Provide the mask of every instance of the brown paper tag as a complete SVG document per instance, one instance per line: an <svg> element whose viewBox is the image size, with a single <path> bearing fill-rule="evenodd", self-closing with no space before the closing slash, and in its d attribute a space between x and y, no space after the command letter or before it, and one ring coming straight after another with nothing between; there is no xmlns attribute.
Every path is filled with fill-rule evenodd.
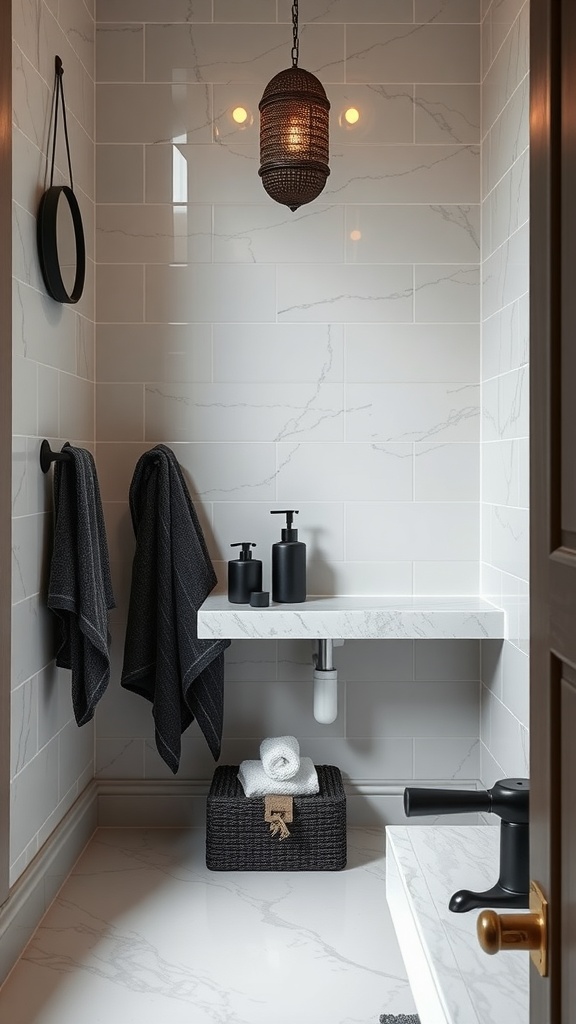
<svg viewBox="0 0 576 1024"><path fill-rule="evenodd" d="M264 820L272 823L279 815L285 823L290 823L293 821L293 797L289 795L266 795L264 798L265 805L264 810Z"/></svg>

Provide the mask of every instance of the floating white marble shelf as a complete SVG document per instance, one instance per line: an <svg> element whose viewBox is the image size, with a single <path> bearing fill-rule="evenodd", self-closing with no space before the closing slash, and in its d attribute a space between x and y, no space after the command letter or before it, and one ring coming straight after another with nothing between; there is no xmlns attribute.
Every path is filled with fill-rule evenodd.
<svg viewBox="0 0 576 1024"><path fill-rule="evenodd" d="M285 604L261 608L230 604L225 596L210 596L198 612L198 634L199 638L306 639L473 639L500 638L504 636L504 612L480 597L362 597L354 596L332 597L309 597L305 603L291 605Z"/></svg>
<svg viewBox="0 0 576 1024"><path fill-rule="evenodd" d="M422 1024L529 1024L529 954L525 952L507 952L494 956L486 955L479 945L476 934L477 911L457 915L448 910L449 897L462 887L482 891L494 884L498 875L499 855L499 826L411 826L387 826L386 895L409 979Z"/></svg>

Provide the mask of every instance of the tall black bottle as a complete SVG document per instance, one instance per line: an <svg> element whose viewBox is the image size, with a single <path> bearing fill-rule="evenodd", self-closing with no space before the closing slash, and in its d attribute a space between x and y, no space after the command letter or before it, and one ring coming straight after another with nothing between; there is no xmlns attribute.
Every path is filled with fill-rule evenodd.
<svg viewBox="0 0 576 1024"><path fill-rule="evenodd" d="M298 530L292 528L293 517L299 510L278 510L270 513L286 515L286 528L282 529L281 540L272 545L272 600L279 603L299 603L306 600L306 545L298 540Z"/></svg>
<svg viewBox="0 0 576 1024"><path fill-rule="evenodd" d="M241 542L229 545L233 547L242 547L239 558L228 561L228 600L232 603L247 604L250 600L250 594L254 591L262 591L262 561L252 558L251 548L257 545L252 542Z"/></svg>

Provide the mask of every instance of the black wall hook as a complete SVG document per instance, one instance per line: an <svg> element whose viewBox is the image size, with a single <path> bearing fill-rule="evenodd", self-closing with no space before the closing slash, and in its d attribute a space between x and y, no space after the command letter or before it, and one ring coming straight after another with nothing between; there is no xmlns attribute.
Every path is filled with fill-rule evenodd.
<svg viewBox="0 0 576 1024"><path fill-rule="evenodd" d="M47 473L52 462L63 461L70 461L71 456L67 451L54 452L51 448L48 440L44 439L41 444L40 449L40 466L43 473Z"/></svg>

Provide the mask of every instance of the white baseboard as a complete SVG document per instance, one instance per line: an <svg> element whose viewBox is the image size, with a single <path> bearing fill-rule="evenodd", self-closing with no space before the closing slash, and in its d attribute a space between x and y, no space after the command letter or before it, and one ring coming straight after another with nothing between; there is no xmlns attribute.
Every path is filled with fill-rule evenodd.
<svg viewBox="0 0 576 1024"><path fill-rule="evenodd" d="M97 827L97 783L93 781L87 786L11 890L7 901L0 909L0 985L22 953L52 901Z"/></svg>

